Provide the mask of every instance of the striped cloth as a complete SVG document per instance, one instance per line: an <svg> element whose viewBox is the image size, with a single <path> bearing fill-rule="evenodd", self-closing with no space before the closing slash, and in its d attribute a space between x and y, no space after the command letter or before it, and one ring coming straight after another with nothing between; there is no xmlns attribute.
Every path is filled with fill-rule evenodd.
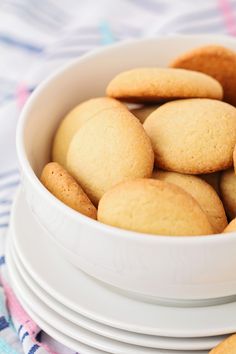
<svg viewBox="0 0 236 354"><path fill-rule="evenodd" d="M0 300L0 353L13 354L23 353L28 354L70 354L74 352L56 342L40 329L23 310L5 280L5 272L4 247L12 201L19 179L15 147L15 129L20 110L28 96L45 77L54 70L69 60L78 57L95 48L128 38L137 38L159 34L166 35L174 33L207 33L236 35L236 0L121 0L114 2L107 0L84 0L0 0L0 6L0 259L1 275Z"/></svg>

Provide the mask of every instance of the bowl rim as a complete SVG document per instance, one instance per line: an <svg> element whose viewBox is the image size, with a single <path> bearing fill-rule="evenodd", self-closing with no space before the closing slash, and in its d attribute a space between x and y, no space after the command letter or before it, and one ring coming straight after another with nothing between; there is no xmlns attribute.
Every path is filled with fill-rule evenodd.
<svg viewBox="0 0 236 354"><path fill-rule="evenodd" d="M111 233L113 237L124 237L137 242L154 243L166 243L170 244L178 243L186 245L189 243L194 244L214 242L218 243L225 242L230 242L236 239L236 232L224 234L199 235L195 236L174 236L142 233L123 229L116 227L104 224L97 220L92 219L74 210L59 200L45 188L36 175L28 160L24 140L24 134L25 128L30 117L30 112L38 97L50 83L61 76L66 75L66 72L89 59L97 56L97 54L102 54L118 48L124 48L129 45L148 42L173 39L180 40L184 38L193 39L204 39L209 38L209 41L219 40L223 43L231 42L236 44L236 39L230 36L224 35L204 34L196 35L172 34L168 36L157 35L159 36L137 39L132 39L126 40L96 49L78 58L71 60L55 70L40 83L27 101L20 114L17 126L16 135L16 145L17 155L20 167L23 173L41 196L47 199L49 203L58 208L67 215L72 218L104 232L104 234Z"/></svg>

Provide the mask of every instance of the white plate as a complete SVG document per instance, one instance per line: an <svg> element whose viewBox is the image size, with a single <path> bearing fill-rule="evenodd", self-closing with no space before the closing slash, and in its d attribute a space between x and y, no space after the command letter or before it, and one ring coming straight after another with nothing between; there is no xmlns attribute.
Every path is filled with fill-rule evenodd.
<svg viewBox="0 0 236 354"><path fill-rule="evenodd" d="M69 348L72 350L74 350L80 354L110 354L110 353L96 349L92 347L86 345L75 340L61 332L56 329L54 328L56 327L51 326L37 314L22 301L22 303L24 303L24 307L27 312L30 316L38 325L41 329L42 329L49 335L60 343Z"/></svg>
<svg viewBox="0 0 236 354"><path fill-rule="evenodd" d="M215 336L236 332L236 302L216 306L192 308L168 307L138 301L119 294L90 277L63 259L47 234L33 217L21 193L17 198L13 207L11 225L14 236L15 247L22 262L34 280L49 294L67 307L80 314L91 319L116 328L144 334L173 337L200 337Z"/></svg>
<svg viewBox="0 0 236 354"><path fill-rule="evenodd" d="M34 294L31 291L27 286L17 269L12 253L8 247L6 258L12 287L22 305L29 313L38 325L40 325L38 318L44 321L49 326L56 329L59 333L63 333L68 338L73 339L72 346L68 343L60 342L72 349L79 350L75 343L79 342L79 347L81 343L85 345L100 350L102 353L121 354L183 354L183 351L158 349L142 347L126 344L103 337L81 328L71 323L59 315L47 306ZM185 354L208 354L204 351L184 351ZM47 328L45 328L43 323L41 323L42 327L41 328L47 332Z"/></svg>
<svg viewBox="0 0 236 354"><path fill-rule="evenodd" d="M64 333L58 330L53 326L52 326L44 319L40 316L37 310L37 305L35 311L28 305L26 301L22 298L23 294L19 294L21 287L21 283L20 281L17 285L17 291L15 291L22 305L31 318L35 321L40 328L53 338L65 346L82 354L108 354L108 352L102 351L89 346L82 343L68 336ZM11 283L14 283L13 278L19 281L20 279L19 275L17 275L17 271L15 267L14 262L12 258L8 249L6 256ZM18 287L20 283L20 287Z"/></svg>
<svg viewBox="0 0 236 354"><path fill-rule="evenodd" d="M153 348L177 350L205 350L213 348L223 340L224 340L225 336L208 337L198 338L175 338L144 335L121 330L110 327L88 319L74 312L58 302L48 294L39 286L35 282L21 263L18 257L17 252L14 248L13 242L11 242L11 253L13 257L15 265L20 275L25 283L34 294L38 298L57 313L66 319L79 326L97 334L123 342L135 345Z"/></svg>

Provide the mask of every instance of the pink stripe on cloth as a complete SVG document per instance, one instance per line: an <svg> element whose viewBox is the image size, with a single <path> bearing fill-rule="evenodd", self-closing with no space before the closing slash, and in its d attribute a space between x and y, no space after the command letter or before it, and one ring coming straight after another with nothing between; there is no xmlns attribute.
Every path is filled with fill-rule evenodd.
<svg viewBox="0 0 236 354"><path fill-rule="evenodd" d="M236 22L235 20L234 11L231 6L230 0L218 0L220 10L223 16L228 33L234 36L236 36Z"/></svg>
<svg viewBox="0 0 236 354"><path fill-rule="evenodd" d="M2 279L1 278L4 289L7 301L7 306L11 317L21 324L22 324L25 329L29 334L33 342L43 348L50 354L60 354L56 352L51 350L47 345L41 342L38 342L35 337L39 333L41 329L38 326L31 318L23 308L17 299L14 293L7 283Z"/></svg>
<svg viewBox="0 0 236 354"><path fill-rule="evenodd" d="M32 320L22 307L16 297L12 290L4 280L3 284L7 300L7 304L9 311L14 318L21 324L25 327L29 334L34 336L39 330L39 328Z"/></svg>
<svg viewBox="0 0 236 354"><path fill-rule="evenodd" d="M28 90L26 85L22 84L20 84L17 89L16 94L17 101L20 108L22 108L24 105L26 101L29 96L30 93L29 90Z"/></svg>

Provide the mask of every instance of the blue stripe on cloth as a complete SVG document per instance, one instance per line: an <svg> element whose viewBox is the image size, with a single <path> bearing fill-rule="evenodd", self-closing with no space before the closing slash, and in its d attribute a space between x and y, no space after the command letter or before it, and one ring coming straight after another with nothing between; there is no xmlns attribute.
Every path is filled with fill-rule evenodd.
<svg viewBox="0 0 236 354"><path fill-rule="evenodd" d="M23 327L23 325L20 325L17 332L18 336L19 336L21 331Z"/></svg>
<svg viewBox="0 0 236 354"><path fill-rule="evenodd" d="M4 223L0 224L0 229L6 228L10 225L7 223Z"/></svg>
<svg viewBox="0 0 236 354"><path fill-rule="evenodd" d="M46 0L46 1L41 0L41 1L37 3L37 8L38 12L40 11L43 15L48 17L51 21L54 21L57 25L58 23L62 24L67 18L68 17L65 11L59 7L57 7L57 5L55 2L51 3L51 1ZM33 1L32 3L31 1L32 7L34 7Z"/></svg>
<svg viewBox="0 0 236 354"><path fill-rule="evenodd" d="M7 12L12 16L12 14L16 15L21 21L25 23L29 26L37 28L41 32L46 34L54 32L58 32L62 27L64 25L68 22L69 18L66 12L59 8L58 9L55 0L49 9L50 2L47 0L43 9L41 5L43 2L43 0L37 1L30 0L26 1L12 0L5 0L5 5L2 9ZM0 3L1 4L4 0L1 0Z"/></svg>
<svg viewBox="0 0 236 354"><path fill-rule="evenodd" d="M28 354L34 354L37 350L38 349L41 347L37 344L34 344L29 351Z"/></svg>
<svg viewBox="0 0 236 354"><path fill-rule="evenodd" d="M8 183L0 184L0 188L3 189L15 187L19 184L19 180L15 181L9 182Z"/></svg>
<svg viewBox="0 0 236 354"><path fill-rule="evenodd" d="M9 170L4 172L0 174L0 179L3 178L13 175L18 174L19 172L19 170L17 169L11 169L13 170Z"/></svg>
<svg viewBox="0 0 236 354"><path fill-rule="evenodd" d="M0 97L0 103L1 105L4 101L8 101L14 99L15 99L15 93L14 95L12 94L5 94L7 95L2 95L4 96Z"/></svg>
<svg viewBox="0 0 236 354"><path fill-rule="evenodd" d="M0 289L0 312L5 318L8 323L9 327L11 327L11 326L8 310L6 306L6 302L5 293L2 287Z"/></svg>
<svg viewBox="0 0 236 354"><path fill-rule="evenodd" d="M0 338L0 353L3 354L18 354L20 353L13 348L2 338Z"/></svg>
<svg viewBox="0 0 236 354"><path fill-rule="evenodd" d="M9 205L11 205L12 204L12 200L4 198L1 199L0 197L0 204Z"/></svg>
<svg viewBox="0 0 236 354"><path fill-rule="evenodd" d="M27 332L25 332L22 337L21 340L21 342L22 344L24 340L28 335L29 337L29 333Z"/></svg>
<svg viewBox="0 0 236 354"><path fill-rule="evenodd" d="M9 328L9 325L4 316L1 316L0 319L0 331L1 331L7 328L8 326Z"/></svg>
<svg viewBox="0 0 236 354"><path fill-rule="evenodd" d="M5 263L5 256L1 256L0 259L0 266L4 265Z"/></svg>
<svg viewBox="0 0 236 354"><path fill-rule="evenodd" d="M18 40L2 33L2 35L0 32L0 42L1 42L10 46L12 46L20 48L20 49L36 53L41 53L43 49L44 48L38 47L30 43L28 43L18 39Z"/></svg>
<svg viewBox="0 0 236 354"><path fill-rule="evenodd" d="M10 211L4 211L6 212L1 212L0 214L0 218L2 218L10 215Z"/></svg>
<svg viewBox="0 0 236 354"><path fill-rule="evenodd" d="M58 27L62 25L68 17L65 11L59 7L57 7L55 2L53 3L47 0L45 1L42 0L37 2L37 6L36 7L34 1L22 1L6 0L7 4L11 6L17 13L21 13L21 15L28 15L34 22L38 21L40 25L40 23L49 23L47 22L53 23Z"/></svg>

